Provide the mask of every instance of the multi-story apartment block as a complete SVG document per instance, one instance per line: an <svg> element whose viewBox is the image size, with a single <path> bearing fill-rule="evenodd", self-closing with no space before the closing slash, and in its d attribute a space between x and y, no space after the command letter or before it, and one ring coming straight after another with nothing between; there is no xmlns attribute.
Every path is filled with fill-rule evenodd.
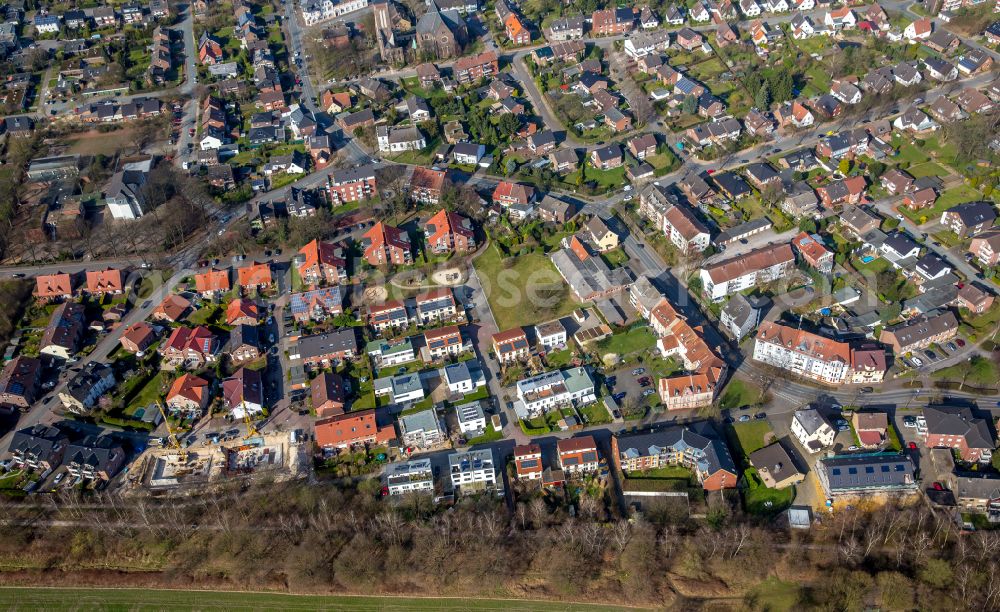
<svg viewBox="0 0 1000 612"><path fill-rule="evenodd" d="M790 244L776 244L753 250L748 253L709 265L700 269L700 277L706 294L714 301L720 301L728 295L784 277L794 267L795 259Z"/></svg>
<svg viewBox="0 0 1000 612"><path fill-rule="evenodd" d="M583 405L596 401L595 385L587 370L581 367L542 373L516 382L517 398L514 410L522 417L534 417L564 406Z"/></svg>

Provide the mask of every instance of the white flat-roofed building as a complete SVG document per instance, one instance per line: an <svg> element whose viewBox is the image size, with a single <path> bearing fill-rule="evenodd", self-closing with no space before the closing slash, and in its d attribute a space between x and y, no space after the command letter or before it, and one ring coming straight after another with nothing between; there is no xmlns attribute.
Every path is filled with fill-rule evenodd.
<svg viewBox="0 0 1000 612"><path fill-rule="evenodd" d="M462 433L474 433L478 434L485 431L487 422L486 417L480 402L477 401L457 406L455 408L458 420L459 428Z"/></svg>
<svg viewBox="0 0 1000 612"><path fill-rule="evenodd" d="M535 332L538 344L546 351L557 350L565 347L567 342L567 331L560 321L556 320L535 326Z"/></svg>
<svg viewBox="0 0 1000 612"><path fill-rule="evenodd" d="M515 403L515 410L520 418L529 418L537 416L556 408L569 405L582 405L596 401L594 382L585 368L578 367L544 373L519 381L516 386L518 399Z"/></svg>
<svg viewBox="0 0 1000 612"><path fill-rule="evenodd" d="M450 478L452 486L459 489L463 492L477 492L497 488L497 475L492 450L487 448L454 453L449 456L449 466ZM503 492L501 487L498 492Z"/></svg>
<svg viewBox="0 0 1000 612"><path fill-rule="evenodd" d="M434 487L432 465L430 459L423 458L401 463L392 464L386 468L386 484L389 495L400 495L418 492L432 492Z"/></svg>

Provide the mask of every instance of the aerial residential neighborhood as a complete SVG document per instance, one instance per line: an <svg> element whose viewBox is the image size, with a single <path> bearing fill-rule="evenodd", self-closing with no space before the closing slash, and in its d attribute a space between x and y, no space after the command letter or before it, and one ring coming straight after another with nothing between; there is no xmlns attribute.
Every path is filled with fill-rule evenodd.
<svg viewBox="0 0 1000 612"><path fill-rule="evenodd" d="M496 598L702 609L742 602L754 609L924 609L958 597L969 607L995 608L993 530L1000 526L1000 301L1000 3L965 0L558 3L505 0L239 0L78 4L7 0L0 29L0 233L0 340L0 486L14 527L53 528L37 539L5 533L0 559L24 557L27 569L140 568L193 579L179 588L242 589L353 595L471 596L470 578ZM215 557L223 549L246 568L273 553L278 580ZM453 556L470 567L462 580L427 573ZM141 530L141 556L109 544L127 530ZM248 521L276 537L273 551L242 535ZM468 562L474 550L503 577L498 583ZM666 570L645 582L633 576L639 563ZM456 528L483 540L459 543Z"/></svg>

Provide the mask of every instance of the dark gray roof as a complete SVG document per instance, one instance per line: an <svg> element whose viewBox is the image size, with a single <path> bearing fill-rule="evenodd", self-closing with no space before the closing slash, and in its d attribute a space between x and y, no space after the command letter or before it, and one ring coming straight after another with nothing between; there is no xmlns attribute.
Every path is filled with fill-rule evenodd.
<svg viewBox="0 0 1000 612"><path fill-rule="evenodd" d="M994 449L996 445L988 424L985 419L974 417L970 408L962 406L927 406L923 412L927 425L928 434L963 436L969 448L980 449Z"/></svg>
<svg viewBox="0 0 1000 612"><path fill-rule="evenodd" d="M767 471L774 480L779 482L797 474L801 474L788 452L780 443L776 442L749 454L750 464L759 471Z"/></svg>
<svg viewBox="0 0 1000 612"><path fill-rule="evenodd" d="M635 434L621 435L617 437L619 452L626 457L633 457L649 456L662 453L662 449L670 449L682 451L689 449L700 451L698 461L700 470L710 473L714 473L723 470L736 474L736 467L725 444L715 437L715 433L706 422L693 423L686 427L678 426Z"/></svg>
<svg viewBox="0 0 1000 612"><path fill-rule="evenodd" d="M886 453L865 453L867 454L841 455L820 459L817 466L830 492L845 492L874 489L906 489L915 487L914 474L914 465L908 456L902 454Z"/></svg>
<svg viewBox="0 0 1000 612"><path fill-rule="evenodd" d="M354 328L346 328L340 330L323 334L301 337L298 342L299 354L304 358L314 357L351 350L357 351L357 337Z"/></svg>
<svg viewBox="0 0 1000 612"><path fill-rule="evenodd" d="M115 454L123 451L114 439L109 436L88 436L81 441L68 446L65 458L65 463L91 466L97 471L106 471L110 469Z"/></svg>
<svg viewBox="0 0 1000 612"><path fill-rule="evenodd" d="M41 458L46 458L52 453L55 446L66 441L66 437L58 428L46 425L39 424L15 432L12 437L9 449L12 453L16 451Z"/></svg>
<svg viewBox="0 0 1000 612"><path fill-rule="evenodd" d="M967 476L959 476L955 478L956 490L959 498L984 499L996 499L1000 498L1000 478L988 477L984 475L975 477Z"/></svg>
<svg viewBox="0 0 1000 612"><path fill-rule="evenodd" d="M945 212L957 215L965 226L974 226L985 222L992 223L997 217L996 211L991 204L985 201L977 201L960 204L949 209Z"/></svg>

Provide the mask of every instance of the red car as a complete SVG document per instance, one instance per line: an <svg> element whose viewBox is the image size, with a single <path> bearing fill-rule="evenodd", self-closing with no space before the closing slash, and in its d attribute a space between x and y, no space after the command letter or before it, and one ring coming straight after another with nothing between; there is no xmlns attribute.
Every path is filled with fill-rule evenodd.
<svg viewBox="0 0 1000 612"><path fill-rule="evenodd" d="M195 134L195 128L189 128L189 136L192 136L192 138Z"/></svg>
<svg viewBox="0 0 1000 612"><path fill-rule="evenodd" d="M935 491L943 491L945 490L941 482L934 482L932 486Z"/></svg>
<svg viewBox="0 0 1000 612"><path fill-rule="evenodd" d="M911 441L911 442L908 443L908 448L912 450L917 450L917 445L916 443Z"/></svg>

